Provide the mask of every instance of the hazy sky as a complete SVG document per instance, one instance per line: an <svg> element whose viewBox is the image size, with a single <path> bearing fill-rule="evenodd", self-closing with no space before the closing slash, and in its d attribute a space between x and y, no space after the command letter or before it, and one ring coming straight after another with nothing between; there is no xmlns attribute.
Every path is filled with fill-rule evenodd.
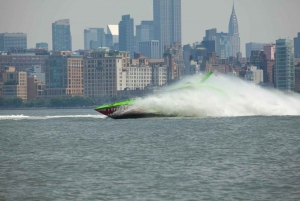
<svg viewBox="0 0 300 201"><path fill-rule="evenodd" d="M35 42L47 42L52 50L52 44L51 27L53 22L60 19L70 19L73 50L84 48L84 38L83 29L91 27L101 27L105 28L105 33L107 24L118 24L121 19L121 15L130 14L134 21L135 25L139 24L141 20L153 20L152 0L0 0L0 33L5 32L22 32L27 33L28 41L28 48L35 47ZM280 37L286 37L293 39L300 30L300 0L235 0L235 10L237 15L241 40L241 52L245 55L245 43L250 42L262 42L267 43L274 42ZM206 29L215 28L219 31L228 32L228 28L229 20L232 9L232 0L182 0L182 45L202 40Z"/></svg>

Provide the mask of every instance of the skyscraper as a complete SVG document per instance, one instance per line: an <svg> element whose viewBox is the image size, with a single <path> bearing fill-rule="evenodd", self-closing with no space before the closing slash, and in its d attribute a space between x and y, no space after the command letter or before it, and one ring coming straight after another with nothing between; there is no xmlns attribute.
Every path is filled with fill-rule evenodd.
<svg viewBox="0 0 300 201"><path fill-rule="evenodd" d="M72 49L72 45L70 28L69 19L62 19L64 20L59 20L53 23L52 24L52 47L53 51L71 51Z"/></svg>
<svg viewBox="0 0 300 201"><path fill-rule="evenodd" d="M276 52L275 79L275 86L277 89L290 91L294 91L295 83L295 73L293 44L292 40L286 39L279 39L277 40L276 41Z"/></svg>
<svg viewBox="0 0 300 201"><path fill-rule="evenodd" d="M102 47L106 46L105 41L105 35L104 28L89 28L84 30L84 49L87 50L93 49L95 48Z"/></svg>
<svg viewBox="0 0 300 201"><path fill-rule="evenodd" d="M294 51L295 58L300 58L300 32L299 32L297 37L294 38L294 49L295 53Z"/></svg>
<svg viewBox="0 0 300 201"><path fill-rule="evenodd" d="M137 51L141 51L139 49L139 42L149 41L154 40L154 34L153 21L141 21L141 23L140 25L136 25L136 35Z"/></svg>
<svg viewBox="0 0 300 201"><path fill-rule="evenodd" d="M251 51L256 50L262 50L265 48L263 47L270 44L261 43L257 43L251 42L250 43L246 43L246 57L249 58L250 58L251 54Z"/></svg>
<svg viewBox="0 0 300 201"><path fill-rule="evenodd" d="M133 58L134 52L135 41L134 38L134 22L133 18L130 18L130 15L123 15L122 17L122 21L119 22L119 50L122 51L129 51L130 53L130 57Z"/></svg>
<svg viewBox="0 0 300 201"><path fill-rule="evenodd" d="M164 46L169 46L174 43L181 43L181 0L153 0L153 14L154 34L154 38L155 40L159 40L160 50L160 55L162 58L162 55L164 51Z"/></svg>
<svg viewBox="0 0 300 201"><path fill-rule="evenodd" d="M233 56L235 57L240 50L240 43L239 30L237 17L235 12L234 5L233 6L232 11L229 23L229 29L228 36L231 43L231 49L229 53L229 56Z"/></svg>

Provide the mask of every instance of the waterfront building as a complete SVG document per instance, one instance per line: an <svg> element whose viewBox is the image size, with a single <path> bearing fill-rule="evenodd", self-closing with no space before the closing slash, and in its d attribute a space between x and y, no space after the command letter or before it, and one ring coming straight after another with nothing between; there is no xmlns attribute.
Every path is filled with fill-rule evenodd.
<svg viewBox="0 0 300 201"><path fill-rule="evenodd" d="M106 36L104 30L104 28L89 28L84 30L84 50L96 49L96 48L100 47L104 47L106 46L105 41L106 43Z"/></svg>
<svg viewBox="0 0 300 201"><path fill-rule="evenodd" d="M161 58L159 56L159 41L157 40L151 40L149 41L140 41L139 44L139 52L140 52L145 56L151 59Z"/></svg>
<svg viewBox="0 0 300 201"><path fill-rule="evenodd" d="M169 46L174 43L181 43L181 0L153 0L153 16L154 34L154 38L155 40L159 40L160 48L159 53L161 58L163 55L165 46Z"/></svg>
<svg viewBox="0 0 300 201"><path fill-rule="evenodd" d="M258 70L256 66L249 66L247 70L246 69L245 80L246 80L256 84L262 83L263 81L263 70L259 69Z"/></svg>
<svg viewBox="0 0 300 201"><path fill-rule="evenodd" d="M15 67L11 66L7 66L9 67L5 67L4 77L2 89L2 97L7 98L14 98L18 97L25 101L27 100L27 74L26 72L16 71Z"/></svg>
<svg viewBox="0 0 300 201"><path fill-rule="evenodd" d="M53 23L52 24L52 47L53 51L57 52L58 51L72 51L72 43L71 36L69 19L62 19L64 20L59 20Z"/></svg>
<svg viewBox="0 0 300 201"><path fill-rule="evenodd" d="M259 43L249 42L251 43L246 43L246 57L249 58L250 58L251 54L251 51L256 50L260 50L260 51L264 50L264 46L270 45L271 44Z"/></svg>
<svg viewBox="0 0 300 201"><path fill-rule="evenodd" d="M8 51L12 48L28 49L27 48L27 34L23 33L1 33L0 36L0 51Z"/></svg>
<svg viewBox="0 0 300 201"><path fill-rule="evenodd" d="M275 83L275 87L280 90L290 91L294 91L295 83L295 73L294 58L293 43L291 40L287 39L279 39L277 40L276 41L276 57L275 62L276 60L275 69L275 80L274 78Z"/></svg>
<svg viewBox="0 0 300 201"><path fill-rule="evenodd" d="M230 51L228 53L228 58L229 56L233 56L235 57L240 50L240 42L239 29L237 17L235 12L234 5L233 6L232 11L229 23L229 27L228 36L230 40L230 43L231 49L229 49Z"/></svg>
<svg viewBox="0 0 300 201"><path fill-rule="evenodd" d="M133 18L130 18L130 15L123 15L122 17L122 21L119 22L119 50L122 51L129 51L131 56L133 57L134 53L135 42L134 33L134 22Z"/></svg>
<svg viewBox="0 0 300 201"><path fill-rule="evenodd" d="M266 55L266 59L269 60L275 60L275 55L276 45L274 44L268 44L264 46L263 45L263 50Z"/></svg>
<svg viewBox="0 0 300 201"><path fill-rule="evenodd" d="M296 58L300 58L300 31L297 36L297 37L294 38L294 57Z"/></svg>
<svg viewBox="0 0 300 201"><path fill-rule="evenodd" d="M44 98L51 98L56 96L60 96L62 97L83 95L83 80L82 75L83 57L78 55L74 55L69 51L60 51L58 52L54 52L46 61L46 83L44 93Z"/></svg>
<svg viewBox="0 0 300 201"><path fill-rule="evenodd" d="M44 42L39 42L41 43L36 43L36 48L39 49L43 49L48 50L48 43Z"/></svg>
<svg viewBox="0 0 300 201"><path fill-rule="evenodd" d="M31 67L26 68L27 75L30 76L36 76L39 81L43 83L45 83L45 73L42 72L42 69L40 65L34 65Z"/></svg>
<svg viewBox="0 0 300 201"><path fill-rule="evenodd" d="M84 95L90 97L112 97L117 96L117 90L124 90L126 87L126 71L130 64L130 53L125 51L108 50L110 48L99 48L99 49L92 51L89 56L84 58L83 67Z"/></svg>
<svg viewBox="0 0 300 201"><path fill-rule="evenodd" d="M37 65L41 66L42 72L44 72L45 66L45 61L48 57L50 55L40 55L33 52L32 53L28 53L24 52L26 53L17 53L1 54L0 52L0 67L10 66L14 66L16 69L16 71L26 71L26 68L33 67L31 66Z"/></svg>
<svg viewBox="0 0 300 201"><path fill-rule="evenodd" d="M38 78L38 77L34 75L31 75L27 77L27 101L30 101L35 99L38 98L44 97L44 91L45 83L41 82Z"/></svg>

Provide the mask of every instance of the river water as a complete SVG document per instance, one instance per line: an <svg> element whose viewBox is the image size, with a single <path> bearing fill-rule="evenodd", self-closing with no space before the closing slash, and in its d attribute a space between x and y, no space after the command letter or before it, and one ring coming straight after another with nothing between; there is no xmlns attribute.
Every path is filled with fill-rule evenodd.
<svg viewBox="0 0 300 201"><path fill-rule="evenodd" d="M300 116L265 116L197 118L159 118L116 120L105 118L91 109L81 109L67 110L63 109L49 110L0 110L0 200L300 200Z"/></svg>

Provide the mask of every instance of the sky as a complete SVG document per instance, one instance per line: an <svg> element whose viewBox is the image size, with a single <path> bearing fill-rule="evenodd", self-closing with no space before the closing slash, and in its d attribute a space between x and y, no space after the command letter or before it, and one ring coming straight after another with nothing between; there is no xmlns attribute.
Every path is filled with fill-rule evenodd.
<svg viewBox="0 0 300 201"><path fill-rule="evenodd" d="M84 29L91 27L105 28L105 33L108 24L118 24L122 15L130 14L136 26L143 20L153 20L153 4L152 0L0 0L0 33L7 32L20 32L27 33L28 48L33 48L37 42L47 42L49 45L49 49L52 49L52 23L60 19L70 19L73 50L83 49L84 45ZM280 38L288 38L293 39L300 30L300 17L299 12L300 4L300 0L235 0L235 9L238 20L241 43L241 51L245 56L245 43L251 42L274 43ZM217 28L218 32L228 32L228 26L233 4L233 0L181 0L182 12L182 44L184 45L202 41L206 29Z"/></svg>

